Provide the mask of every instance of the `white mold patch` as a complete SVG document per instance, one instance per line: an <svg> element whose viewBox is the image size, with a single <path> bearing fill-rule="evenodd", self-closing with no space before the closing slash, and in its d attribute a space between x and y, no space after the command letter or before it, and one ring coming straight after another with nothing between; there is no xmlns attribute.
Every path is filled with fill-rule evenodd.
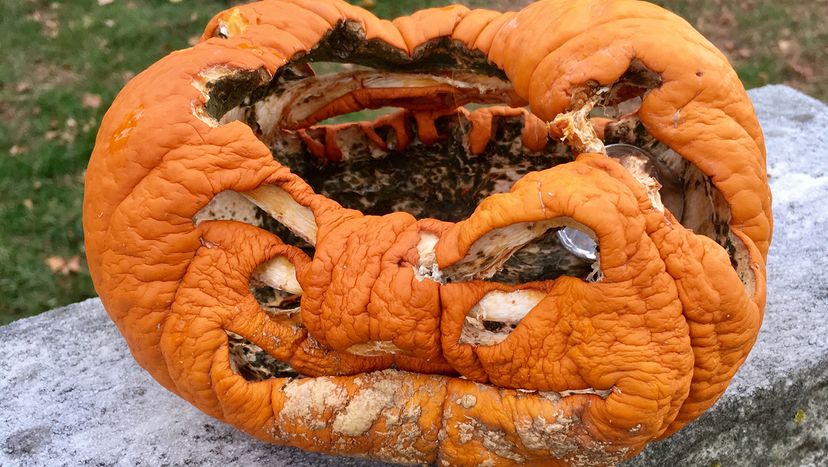
<svg viewBox="0 0 828 467"><path fill-rule="evenodd" d="M279 416L292 422L299 420L303 421L310 429L317 430L323 429L329 424L329 417L325 417L325 412L332 413L340 411L348 401L348 394L346 389L336 384L325 376L287 383L283 388L286 399Z"/></svg>
<svg viewBox="0 0 828 467"><path fill-rule="evenodd" d="M466 409L469 409L475 406L477 402L477 397L471 394L466 394L459 398L456 402L457 404Z"/></svg>
<svg viewBox="0 0 828 467"><path fill-rule="evenodd" d="M510 292L494 291L487 294L471 309L465 319L464 327L461 332L460 343L476 345L493 345L504 341L526 315L542 300L546 297L546 293L538 290L527 289Z"/></svg>
<svg viewBox="0 0 828 467"><path fill-rule="evenodd" d="M473 423L459 423L457 427L458 428L459 436L458 440L460 444L465 444L469 442L473 439L475 432L475 427Z"/></svg>
<svg viewBox="0 0 828 467"><path fill-rule="evenodd" d="M522 418L515 421L515 430L521 440L522 443L527 449L536 451L545 450L551 454L556 456L560 456L576 448L577 444L568 436L568 432L572 424L572 420L564 418L560 420L547 420L541 417L533 418Z"/></svg>
<svg viewBox="0 0 828 467"><path fill-rule="evenodd" d="M348 436L358 436L366 434L377 420L385 409L394 405L397 397L403 386L397 381L386 379L379 379L368 388L364 389L353 397L342 412L338 413L333 422L333 431Z"/></svg>
<svg viewBox="0 0 828 467"><path fill-rule="evenodd" d="M483 425L479 425L475 436L479 436L484 447L498 456L520 464L526 461L524 457L517 453L518 449L515 445L509 438L503 430L490 428Z"/></svg>
<svg viewBox="0 0 828 467"><path fill-rule="evenodd" d="M422 414L422 410L418 405L413 405L401 411L398 415L385 411L385 425L387 429L399 429L398 433L393 443L386 444L380 451L379 454L390 462L402 464L423 464L424 454L418 447L418 443L422 438L422 430L418 422Z"/></svg>

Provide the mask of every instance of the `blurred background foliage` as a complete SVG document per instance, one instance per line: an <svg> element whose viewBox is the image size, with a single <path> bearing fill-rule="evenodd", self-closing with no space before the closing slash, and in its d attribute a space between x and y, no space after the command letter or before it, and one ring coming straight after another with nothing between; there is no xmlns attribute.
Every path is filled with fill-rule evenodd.
<svg viewBox="0 0 828 467"><path fill-rule="evenodd" d="M94 296L84 255L81 220L83 176L100 119L118 91L135 74L169 52L192 45L211 15L238 2L223 0L0 0L0 50L4 51L0 71L0 324ZM828 99L827 61L828 49L828 0L655 0L686 18L728 55L748 88L771 83L786 83L820 99ZM426 7L449 4L441 0L351 0L388 19ZM469 0L462 2L477 7L516 9L531 2L524 0Z"/></svg>

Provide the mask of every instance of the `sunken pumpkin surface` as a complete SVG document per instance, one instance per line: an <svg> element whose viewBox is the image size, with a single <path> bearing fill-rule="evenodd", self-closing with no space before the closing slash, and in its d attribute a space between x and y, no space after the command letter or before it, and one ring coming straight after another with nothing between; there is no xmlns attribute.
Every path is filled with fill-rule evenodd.
<svg viewBox="0 0 828 467"><path fill-rule="evenodd" d="M506 465L520 463L608 465L634 455L650 441L676 431L715 403L749 352L761 323L765 294L765 262L772 226L762 135L749 100L725 58L683 20L653 5L624 1L540 1L515 14L454 7L425 10L390 23L339 0L273 0L233 8L214 17L199 44L161 60L126 85L103 120L87 174L84 219L88 257L95 287L138 361L160 383L204 411L262 439L318 451L410 463ZM683 204L680 209L649 175L604 153L604 141L644 145L678 174ZM551 234L564 227L583 230L598 243L599 261L574 260ZM324 119L362 109L387 106L405 109L373 122L329 126ZM347 61L372 68L337 78L314 77L307 63L320 60ZM638 99L634 112L588 119L591 105L611 107ZM466 111L468 102L505 105Z"/></svg>

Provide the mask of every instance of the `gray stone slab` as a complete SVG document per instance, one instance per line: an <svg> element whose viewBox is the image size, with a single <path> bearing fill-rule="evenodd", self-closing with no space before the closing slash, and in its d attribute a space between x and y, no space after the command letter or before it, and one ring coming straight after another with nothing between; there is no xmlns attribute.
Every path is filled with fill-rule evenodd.
<svg viewBox="0 0 828 467"><path fill-rule="evenodd" d="M766 318L755 349L721 400L701 418L671 438L653 445L628 465L828 465L828 278L828 173L828 106L784 86L769 86L751 91L767 140L776 222L774 242L769 261L770 280ZM108 320L98 300L90 300L0 327L0 465L277 465L352 466L383 465L307 453L262 443L204 415L159 386L135 364L114 325Z"/></svg>

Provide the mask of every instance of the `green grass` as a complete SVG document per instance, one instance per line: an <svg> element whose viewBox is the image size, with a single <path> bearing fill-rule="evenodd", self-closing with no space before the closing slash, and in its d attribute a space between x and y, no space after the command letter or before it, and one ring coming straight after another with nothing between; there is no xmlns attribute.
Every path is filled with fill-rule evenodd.
<svg viewBox="0 0 828 467"><path fill-rule="evenodd" d="M0 44L5 55L0 74L0 244L0 324L92 296L94 292L85 263L81 261L78 271L53 272L46 262L51 256L68 260L75 256L83 257L81 210L83 172L92 149L97 126L108 105L128 78L169 52L187 46L189 38L197 34L213 13L227 7L226 1L201 1L199 10L166 1L116 2L102 6L95 0L54 2L3 0L0 9ZM100 105L95 109L92 96L100 96Z"/></svg>
<svg viewBox="0 0 828 467"><path fill-rule="evenodd" d="M667 0L652 0L657 4L664 6L687 19L718 47L726 53L747 88L762 86L771 83L786 83L822 100L828 100L828 28L824 27L828 12L828 1L772 0L697 0L689 1Z"/></svg>
<svg viewBox="0 0 828 467"><path fill-rule="evenodd" d="M83 257L81 210L83 172L92 149L98 123L112 99L129 78L172 50L183 48L200 33L208 18L234 2L227 0L204 0L197 2L161 0L117 0L110 3L97 0L0 0L0 49L5 54L0 72L0 285L0 324L95 295ZM658 0L691 21L731 56L733 63L748 88L772 82L787 82L824 100L828 95L826 80L826 30L821 23L828 14L826 2L751 0ZM381 17L396 17L427 6L441 6L450 2L439 0L377 0L373 11ZM81 259L76 269L53 272L47 261L69 261L74 257ZM522 2L473 0L475 6L510 7Z"/></svg>

